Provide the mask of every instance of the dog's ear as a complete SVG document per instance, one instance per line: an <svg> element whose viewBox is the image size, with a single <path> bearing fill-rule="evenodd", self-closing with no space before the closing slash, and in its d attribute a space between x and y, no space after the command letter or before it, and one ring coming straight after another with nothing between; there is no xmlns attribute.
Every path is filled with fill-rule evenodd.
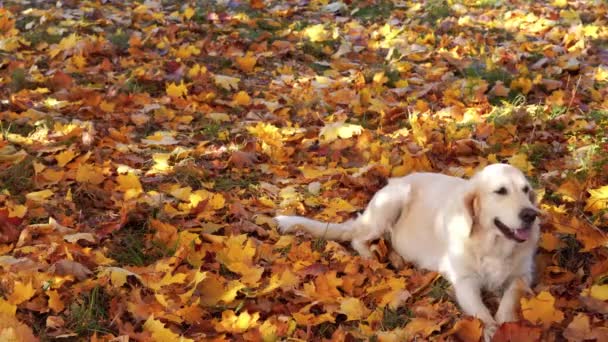
<svg viewBox="0 0 608 342"><path fill-rule="evenodd" d="M479 216L480 208L480 203L478 191L476 189L472 189L466 193L464 197L464 206L469 217L469 229L468 236L472 235L476 223Z"/></svg>
<svg viewBox="0 0 608 342"><path fill-rule="evenodd" d="M533 189L530 189L528 193L529 199L531 203L535 206L539 205L538 204L538 201L536 193Z"/></svg>
<svg viewBox="0 0 608 342"><path fill-rule="evenodd" d="M464 199L464 203L465 207L473 222L475 221L479 214L480 208L479 200L479 196L476 190L471 190L465 195Z"/></svg>

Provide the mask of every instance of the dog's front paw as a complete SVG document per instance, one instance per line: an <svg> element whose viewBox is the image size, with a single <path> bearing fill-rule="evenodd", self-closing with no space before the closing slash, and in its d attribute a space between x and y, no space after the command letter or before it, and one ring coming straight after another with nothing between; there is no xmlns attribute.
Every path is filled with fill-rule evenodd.
<svg viewBox="0 0 608 342"><path fill-rule="evenodd" d="M499 326L498 324L494 323L486 323L484 327L484 342L491 342L493 337L497 330Z"/></svg>
<svg viewBox="0 0 608 342"><path fill-rule="evenodd" d="M274 221L277 223L277 227L280 232L284 234L287 233L291 232L293 227L293 223L291 221L291 217L289 216L280 215L274 217Z"/></svg>
<svg viewBox="0 0 608 342"><path fill-rule="evenodd" d="M495 318L497 323L500 324L508 322L512 322L517 321L517 316L515 312L512 308L507 308L499 307L498 311L496 313Z"/></svg>

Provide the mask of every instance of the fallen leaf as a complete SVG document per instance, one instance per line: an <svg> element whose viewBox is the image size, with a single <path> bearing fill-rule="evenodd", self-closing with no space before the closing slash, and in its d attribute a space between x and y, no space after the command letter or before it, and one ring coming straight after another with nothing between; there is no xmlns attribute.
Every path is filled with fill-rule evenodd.
<svg viewBox="0 0 608 342"><path fill-rule="evenodd" d="M555 308L555 299L548 291L542 291L535 297L530 299L522 298L521 301L521 309L524 318L534 324L542 324L545 329L554 323L560 323L564 318L563 312Z"/></svg>
<svg viewBox="0 0 608 342"><path fill-rule="evenodd" d="M153 341L159 342L172 341L189 342L194 340L178 335L168 328L159 320L154 319L154 316L150 316L143 325L143 330L150 333L152 337Z"/></svg>

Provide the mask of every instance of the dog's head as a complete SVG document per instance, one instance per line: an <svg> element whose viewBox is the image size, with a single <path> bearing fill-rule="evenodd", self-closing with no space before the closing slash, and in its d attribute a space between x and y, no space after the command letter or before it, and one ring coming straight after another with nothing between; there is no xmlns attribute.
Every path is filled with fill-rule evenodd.
<svg viewBox="0 0 608 342"><path fill-rule="evenodd" d="M465 204L479 229L498 232L508 239L522 243L537 235L539 210L537 209L535 195L531 186L522 172L515 167L505 164L493 164L485 167L470 180L472 188L465 197Z"/></svg>

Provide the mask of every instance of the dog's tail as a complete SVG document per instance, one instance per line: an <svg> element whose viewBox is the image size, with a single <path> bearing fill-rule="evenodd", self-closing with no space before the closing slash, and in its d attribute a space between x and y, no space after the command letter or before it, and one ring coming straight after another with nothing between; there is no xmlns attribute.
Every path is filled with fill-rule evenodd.
<svg viewBox="0 0 608 342"><path fill-rule="evenodd" d="M353 237L355 225L355 220L351 219L342 223L328 223L310 219L299 216L278 216L274 218L277 221L279 229L282 233L289 233L298 230L306 231L314 236L329 240L346 241L351 241Z"/></svg>

